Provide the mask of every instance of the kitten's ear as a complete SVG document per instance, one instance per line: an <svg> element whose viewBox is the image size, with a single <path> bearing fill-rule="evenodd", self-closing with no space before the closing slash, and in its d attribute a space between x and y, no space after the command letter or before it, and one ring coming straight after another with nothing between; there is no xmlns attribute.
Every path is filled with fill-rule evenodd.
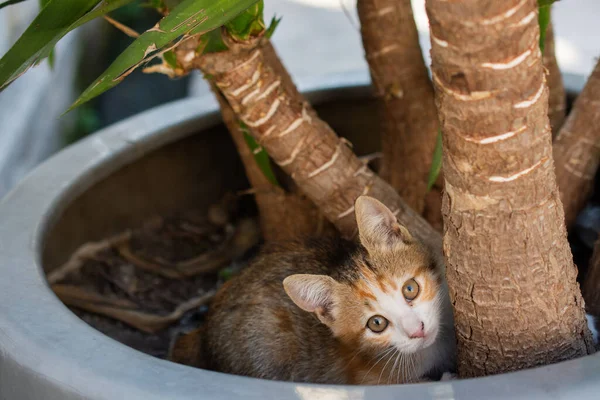
<svg viewBox="0 0 600 400"><path fill-rule="evenodd" d="M325 275L296 274L287 277L283 280L283 284L285 291L294 303L303 310L315 313L324 324L333 320L332 310L334 303L335 290L337 283L333 278Z"/></svg>
<svg viewBox="0 0 600 400"><path fill-rule="evenodd" d="M391 248L400 245L410 243L414 241L413 237L405 227L398 223L397 219L390 209L378 200L368 196L361 196L357 198L355 205L355 210L360 239L361 243L369 250L377 248Z"/></svg>

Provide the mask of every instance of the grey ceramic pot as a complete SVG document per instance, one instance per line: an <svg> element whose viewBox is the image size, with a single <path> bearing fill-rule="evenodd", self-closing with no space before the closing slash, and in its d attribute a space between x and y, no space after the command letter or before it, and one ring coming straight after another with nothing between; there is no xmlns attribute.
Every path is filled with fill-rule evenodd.
<svg viewBox="0 0 600 400"><path fill-rule="evenodd" d="M95 240L138 224L153 213L167 213L178 208L207 206L227 190L245 186L243 171L233 147L220 123L216 105L211 98L197 98L176 102L148 111L106 129L62 151L35 170L0 203L0 398L58 400L83 399L224 399L330 400L337 399L547 399L597 399L600 394L600 354L550 366L492 377L447 382L393 386L333 386L275 382L228 375L191 368L150 357L114 341L81 321L58 300L46 283L45 274L66 260L70 252L86 241ZM339 132L349 137L364 152L372 151L368 142L360 143L365 134L353 136L353 132L364 132L373 123L373 102L368 100L368 76L362 73L306 80L303 87L321 114ZM574 91L580 90L583 79L566 76L567 87ZM213 151L229 146L229 152Z"/></svg>

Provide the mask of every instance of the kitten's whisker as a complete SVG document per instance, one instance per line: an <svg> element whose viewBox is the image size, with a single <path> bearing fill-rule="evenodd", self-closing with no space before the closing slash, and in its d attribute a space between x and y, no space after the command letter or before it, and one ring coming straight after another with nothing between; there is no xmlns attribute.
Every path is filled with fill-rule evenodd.
<svg viewBox="0 0 600 400"><path fill-rule="evenodd" d="M389 348L379 353L374 357L372 358L376 358L379 357L379 358L367 372L363 377L362 381L361 379L361 384L362 384L369 374L378 363L385 358L385 356L391 352L394 348L392 347ZM381 356L381 357L378 356L382 355Z"/></svg>
<svg viewBox="0 0 600 400"><path fill-rule="evenodd" d="M392 384L392 377L397 365L400 353L401 352L397 349L396 348L396 353L394 354L395 358L394 365L393 363L392 368L388 376L388 384Z"/></svg>
<svg viewBox="0 0 600 400"><path fill-rule="evenodd" d="M392 352L388 359L388 360L385 364L381 372L380 373L377 383L378 386L383 374L385 370L385 369L391 360L392 360L395 353L393 352Z"/></svg>
<svg viewBox="0 0 600 400"><path fill-rule="evenodd" d="M344 368L345 369L347 369L359 353L361 351L360 346L354 353L352 358L346 364Z"/></svg>

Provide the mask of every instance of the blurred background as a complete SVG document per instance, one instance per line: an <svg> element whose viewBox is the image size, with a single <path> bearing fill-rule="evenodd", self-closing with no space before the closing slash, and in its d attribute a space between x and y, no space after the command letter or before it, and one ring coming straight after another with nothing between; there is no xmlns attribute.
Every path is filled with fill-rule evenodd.
<svg viewBox="0 0 600 400"><path fill-rule="evenodd" d="M57 45L55 66L51 70L46 62L28 72L0 94L0 198L13 187L29 170L59 149L103 127L160 104L189 96L209 95L207 86L200 75L192 75L175 81L158 74L147 75L137 70L115 88L66 116L59 117L91 81L99 75L132 40L103 20L98 20L68 35ZM316 76L346 73L354 73L361 82L368 82L369 76L362 48L355 0L266 0L265 20L274 15L283 18L273 38L277 50L300 87ZM600 13L600 0L561 0L554 5L553 14L558 62L563 72L580 76L569 85L581 85L595 64L600 40L600 25L596 21ZM0 10L0 55L4 54L31 22L38 10L38 1L30 0ZM153 11L139 7L134 4L110 14L117 20L139 32L144 31L154 25L159 16ZM421 44L429 64L429 48L428 25L423 0L413 0L414 13L421 36Z"/></svg>

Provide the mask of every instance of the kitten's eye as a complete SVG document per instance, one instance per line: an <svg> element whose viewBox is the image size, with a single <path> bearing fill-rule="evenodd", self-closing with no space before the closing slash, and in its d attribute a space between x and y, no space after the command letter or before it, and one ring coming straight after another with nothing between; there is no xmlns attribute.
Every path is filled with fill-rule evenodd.
<svg viewBox="0 0 600 400"><path fill-rule="evenodd" d="M384 331L387 327L389 323L387 319L384 317L379 315L375 315L370 318L367 323L367 327L372 331L376 333L380 333Z"/></svg>
<svg viewBox="0 0 600 400"><path fill-rule="evenodd" d="M420 288L418 284L415 279L411 279L407 281L406 281L402 288L402 292L406 300L411 301L415 299L418 295L420 290Z"/></svg>

